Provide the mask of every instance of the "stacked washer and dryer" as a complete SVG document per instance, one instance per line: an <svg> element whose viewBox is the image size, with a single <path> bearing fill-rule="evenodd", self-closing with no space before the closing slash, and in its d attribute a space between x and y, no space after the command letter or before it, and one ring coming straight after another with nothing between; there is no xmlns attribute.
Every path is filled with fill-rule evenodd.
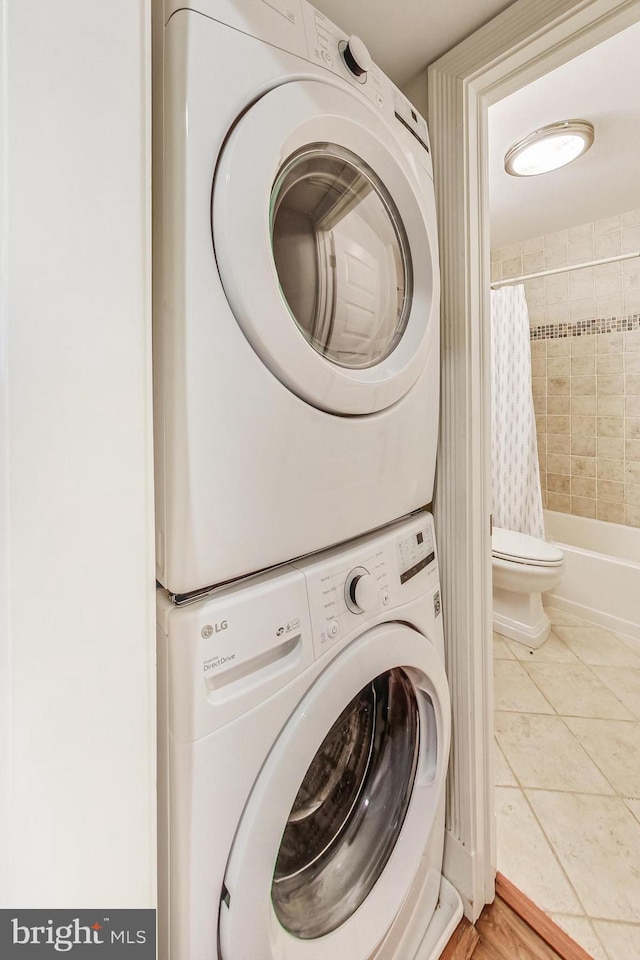
<svg viewBox="0 0 640 960"><path fill-rule="evenodd" d="M154 205L154 315L159 675L160 960L409 960L439 956L444 927L437 925L444 835L444 796L450 729L436 543L431 513L438 425L439 298L436 222L427 124L377 67L358 38L348 38L303 0L165 0L156 59Z"/></svg>

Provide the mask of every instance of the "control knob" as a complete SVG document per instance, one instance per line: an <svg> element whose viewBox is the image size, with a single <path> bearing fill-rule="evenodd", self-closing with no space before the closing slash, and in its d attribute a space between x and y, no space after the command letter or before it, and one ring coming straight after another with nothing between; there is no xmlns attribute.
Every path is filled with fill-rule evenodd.
<svg viewBox="0 0 640 960"><path fill-rule="evenodd" d="M357 35L351 35L342 49L342 55L345 63L350 72L357 78L365 77L372 65L372 58L364 42Z"/></svg>
<svg viewBox="0 0 640 960"><path fill-rule="evenodd" d="M347 606L353 613L361 613L370 611L377 605L379 593L378 586L374 577L363 567L356 567L349 575L345 584L345 598Z"/></svg>

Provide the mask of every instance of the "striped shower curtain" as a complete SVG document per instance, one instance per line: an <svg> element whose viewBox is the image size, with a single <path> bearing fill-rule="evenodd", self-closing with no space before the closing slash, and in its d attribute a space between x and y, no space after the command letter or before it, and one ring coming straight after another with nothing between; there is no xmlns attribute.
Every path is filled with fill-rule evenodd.
<svg viewBox="0 0 640 960"><path fill-rule="evenodd" d="M531 361L528 312L523 284L518 284L491 290L492 390L492 451L493 525L544 539L544 530L535 419L533 405L531 377Z"/></svg>

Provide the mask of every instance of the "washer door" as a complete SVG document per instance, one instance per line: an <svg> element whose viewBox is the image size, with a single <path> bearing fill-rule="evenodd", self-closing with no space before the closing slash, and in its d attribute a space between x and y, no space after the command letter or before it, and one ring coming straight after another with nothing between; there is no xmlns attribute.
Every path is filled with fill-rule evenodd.
<svg viewBox="0 0 640 960"><path fill-rule="evenodd" d="M326 960L330 957L364 960L372 954L393 922L409 890L430 837L443 796L449 745L449 696L444 670L428 639L407 626L394 623L373 628L348 647L317 680L290 719L266 760L244 811L229 857L220 907L219 936L222 960L245 960L249 957L279 960Z"/></svg>
<svg viewBox="0 0 640 960"><path fill-rule="evenodd" d="M320 409L344 415L365 414L384 409L402 397L412 386L424 366L430 331L438 322L439 290L437 276L433 185L426 173L411 165L376 112L347 92L314 80L287 83L265 94L238 121L227 140L215 174L212 199L212 226L215 252L222 284L237 321L258 355L280 381L301 398Z"/></svg>

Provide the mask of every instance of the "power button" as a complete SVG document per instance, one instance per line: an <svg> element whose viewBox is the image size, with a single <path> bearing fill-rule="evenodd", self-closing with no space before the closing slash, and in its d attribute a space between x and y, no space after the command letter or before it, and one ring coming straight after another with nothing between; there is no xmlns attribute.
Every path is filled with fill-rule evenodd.
<svg viewBox="0 0 640 960"><path fill-rule="evenodd" d="M331 620L327 625L327 633L330 638L335 638L339 633L339 623L335 620Z"/></svg>

